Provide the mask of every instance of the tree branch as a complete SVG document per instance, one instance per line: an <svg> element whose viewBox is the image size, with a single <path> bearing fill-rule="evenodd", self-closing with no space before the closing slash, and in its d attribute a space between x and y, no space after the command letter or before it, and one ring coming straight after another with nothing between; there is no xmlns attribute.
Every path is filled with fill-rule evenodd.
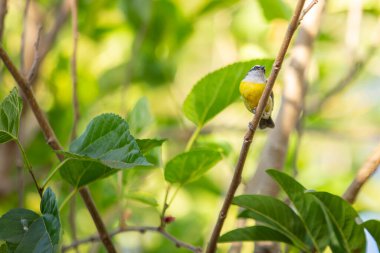
<svg viewBox="0 0 380 253"><path fill-rule="evenodd" d="M73 125L71 135L71 141L75 139L76 137L77 125L80 117L79 108L79 104L77 92L77 55L78 33L78 29L77 4L77 0L71 0L72 24L73 45L73 49L71 63L71 76L72 82L73 110L74 114Z"/></svg>
<svg viewBox="0 0 380 253"><path fill-rule="evenodd" d="M37 102L30 85L23 77L17 69L1 45L0 48L0 57L12 75L24 95L24 96L32 110L38 122L46 140L53 150L62 150L62 148L58 141L54 132L44 113L43 112ZM79 190L79 191L94 221L99 233L101 239L108 252L116 252L116 251L108 234L104 224L98 212L90 194L88 188L83 188ZM56 152L56 155L61 162L65 157L61 154Z"/></svg>
<svg viewBox="0 0 380 253"><path fill-rule="evenodd" d="M27 28L28 16L29 8L31 0L26 0L23 15L23 28L21 37L20 56L20 70L22 74L22 75L26 75L25 64L25 48L26 38Z"/></svg>
<svg viewBox="0 0 380 253"><path fill-rule="evenodd" d="M173 242L177 248L184 248L196 253L200 253L203 250L199 247L194 246L187 243L179 240L160 227L148 226L127 226L129 227L122 228L110 233L110 236L115 236L122 233L129 232L139 232L143 234L143 233L151 231L151 232L155 232L159 233L169 240ZM94 235L87 238L73 242L72 244L68 245L62 247L62 252L65 252L75 247L77 247L81 245L81 244L90 243L96 242L100 240L100 239L98 235Z"/></svg>
<svg viewBox="0 0 380 253"><path fill-rule="evenodd" d="M252 120L249 124L248 130L245 135L242 147L240 152L239 159L235 168L235 171L225 198L214 228L206 250L207 253L214 253L216 250L216 245L231 203L237 189L241 181L241 177L243 169L249 149L260 120L279 72L281 68L283 61L291 40L298 26L299 19L305 2L305 0L299 0L298 2L292 18L290 22L285 36L269 77L264 91L260 99L260 101L255 114Z"/></svg>
<svg viewBox="0 0 380 253"><path fill-rule="evenodd" d="M7 13L7 0L0 0L0 42L2 42L3 35L4 31L5 17Z"/></svg>
<svg viewBox="0 0 380 253"><path fill-rule="evenodd" d="M366 161L359 170L355 178L347 189L343 195L343 198L352 204L354 203L362 187L368 180L376 171L378 168L379 170L380 162L380 145L378 145L374 152Z"/></svg>

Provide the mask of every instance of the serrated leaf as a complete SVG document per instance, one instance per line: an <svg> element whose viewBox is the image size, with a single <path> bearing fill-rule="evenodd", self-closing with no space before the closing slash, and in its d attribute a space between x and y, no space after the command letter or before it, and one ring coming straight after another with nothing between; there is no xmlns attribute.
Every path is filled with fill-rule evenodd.
<svg viewBox="0 0 380 253"><path fill-rule="evenodd" d="M366 244L366 241L364 231L361 225L359 225L360 219L357 213L350 204L338 196L325 192L310 192L310 194L316 197L324 211L327 223L331 224L330 229L329 229L332 240L330 246L333 252L364 252Z"/></svg>
<svg viewBox="0 0 380 253"><path fill-rule="evenodd" d="M61 163L60 173L65 180L76 187L81 187L96 180L107 177L121 169L126 169L138 166L149 166L151 165L142 154L138 145L134 137L130 134L127 122L117 115L111 114L103 114L96 117L91 121L82 135L71 144L69 152L61 152L68 158Z"/></svg>
<svg viewBox="0 0 380 253"><path fill-rule="evenodd" d="M148 153L148 152L154 148L161 146L166 140L167 139L136 139L136 141L139 147L141 152L144 154Z"/></svg>
<svg viewBox="0 0 380 253"><path fill-rule="evenodd" d="M18 94L17 88L13 88L9 95L6 97L4 99L0 105L0 143L4 143L14 139L18 139L20 120L22 109L22 101Z"/></svg>
<svg viewBox="0 0 380 253"><path fill-rule="evenodd" d="M239 228L228 232L220 237L218 241L222 243L224 242L247 241L274 241L287 243L292 245L292 241L287 237L283 234L275 230L265 226L253 226L251 227Z"/></svg>
<svg viewBox="0 0 380 253"><path fill-rule="evenodd" d="M130 132L135 135L137 135L142 132L148 127L152 124L153 120L154 121L149 108L149 103L146 97L143 97L139 99L134 107L131 111L131 112L127 114L127 121L130 127Z"/></svg>
<svg viewBox="0 0 380 253"><path fill-rule="evenodd" d="M282 202L272 197L261 195L242 195L234 198L232 203L246 209L238 216L244 218L252 218L263 223L271 228L288 237L293 243L297 247L303 250L307 250L307 245L303 242L306 232L302 222L292 209Z"/></svg>
<svg viewBox="0 0 380 253"><path fill-rule="evenodd" d="M42 215L43 221L49 237L49 241L50 241L55 252L58 247L60 236L61 227L59 215L58 206L55 194L54 193L51 189L50 187L45 190L41 201L40 208Z"/></svg>
<svg viewBox="0 0 380 253"><path fill-rule="evenodd" d="M220 153L216 151L207 149L194 149L188 152L182 153L176 156L167 163L164 170L165 180L171 183L177 183L181 185L188 183L197 179L214 166L218 162L223 158Z"/></svg>
<svg viewBox="0 0 380 253"><path fill-rule="evenodd" d="M380 221L376 220L368 220L362 224L366 230L370 233L376 242L379 249L380 249Z"/></svg>
<svg viewBox="0 0 380 253"><path fill-rule="evenodd" d="M278 183L288 196L296 208L308 234L308 241L310 241L310 248L314 248L318 252L323 252L327 245L329 244L330 238L328 227L325 221L325 215L322 209L317 201L316 201L314 196L305 194L306 190L307 189L290 176L284 173L277 170L267 170L267 173Z"/></svg>
<svg viewBox="0 0 380 253"><path fill-rule="evenodd" d="M147 205L155 207L158 206L158 203L155 198L151 195L146 193L138 192L133 192L125 194L125 197L132 200L138 201L142 203L147 204Z"/></svg>
<svg viewBox="0 0 380 253"><path fill-rule="evenodd" d="M283 19L287 20L290 19L292 12L291 8L282 0L258 0L259 3L261 7L263 14L268 21L270 21L274 19Z"/></svg>
<svg viewBox="0 0 380 253"><path fill-rule="evenodd" d="M238 62L227 66L210 73L197 82L185 100L183 107L183 111L186 117L198 126L201 127L207 123L207 122L240 97L239 88L240 81L245 77L250 68L255 65L264 65L269 73L274 60L263 59L265 60L253 60L245 62Z"/></svg>

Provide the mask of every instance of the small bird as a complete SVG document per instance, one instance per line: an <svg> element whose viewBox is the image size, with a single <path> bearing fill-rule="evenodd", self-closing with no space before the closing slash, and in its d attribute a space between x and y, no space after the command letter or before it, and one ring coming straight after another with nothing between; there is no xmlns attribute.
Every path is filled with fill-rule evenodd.
<svg viewBox="0 0 380 253"><path fill-rule="evenodd" d="M240 86L240 93L244 101L244 103L247 109L254 114L256 113L256 109L258 104L266 85L265 66L257 65L250 69L245 78L241 81ZM266 106L261 119L260 118L259 127L261 129L270 128L274 128L275 125L271 117L272 112L274 104L274 97L272 92Z"/></svg>

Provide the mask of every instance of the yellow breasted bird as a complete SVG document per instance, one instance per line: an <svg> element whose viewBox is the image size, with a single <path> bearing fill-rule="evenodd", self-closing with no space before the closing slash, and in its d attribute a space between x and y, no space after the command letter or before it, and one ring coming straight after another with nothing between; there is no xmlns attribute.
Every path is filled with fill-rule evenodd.
<svg viewBox="0 0 380 253"><path fill-rule="evenodd" d="M266 85L265 67L263 66L257 65L250 69L245 78L241 81L240 86L240 93L244 101L246 108L251 112L255 114L258 104ZM271 117L272 109L273 111L274 101L273 92L272 92L269 99L264 111L261 119L259 123L259 128L264 129L268 127L273 129L275 125Z"/></svg>

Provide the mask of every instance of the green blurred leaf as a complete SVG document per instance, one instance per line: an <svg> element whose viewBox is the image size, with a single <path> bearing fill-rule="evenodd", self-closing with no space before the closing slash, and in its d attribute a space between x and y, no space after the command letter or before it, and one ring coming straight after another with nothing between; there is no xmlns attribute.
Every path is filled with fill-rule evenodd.
<svg viewBox="0 0 380 253"><path fill-rule="evenodd" d="M4 99L0 105L0 143L4 143L14 139L17 139L19 130L20 120L22 109L22 101L18 94L17 88L13 88L9 95L6 97Z"/></svg>
<svg viewBox="0 0 380 253"><path fill-rule="evenodd" d="M329 231L327 225L325 221L325 215L322 209L317 201L316 201L314 196L305 194L306 188L304 187L290 176L284 173L277 170L267 170L267 173L278 183L288 196L293 203L298 212L301 219L305 227L308 234L309 240L307 240L311 242L310 248L313 248L317 250L317 252L323 252L323 251L329 243L330 239Z"/></svg>
<svg viewBox="0 0 380 253"><path fill-rule="evenodd" d="M69 158L61 163L60 173L63 178L75 187L80 187L99 179L104 178L118 171L118 169L125 169L140 166L149 166L151 165L142 154L136 141L129 131L128 124L119 116L112 114L103 114L96 117L90 122L85 131L80 137L73 141L70 147L70 152L60 152Z"/></svg>
<svg viewBox="0 0 380 253"><path fill-rule="evenodd" d="M287 243L292 245L292 241L287 237L278 231L265 226L253 226L251 227L239 228L228 232L220 237L218 242L225 242L246 241L274 241Z"/></svg>
<svg viewBox="0 0 380 253"><path fill-rule="evenodd" d="M366 242L364 231L361 225L359 225L360 219L357 213L350 204L338 196L324 192L310 192L309 194L315 196L318 200L325 213L326 220L329 226L331 242L330 246L333 252L362 252L365 250Z"/></svg>
<svg viewBox="0 0 380 253"><path fill-rule="evenodd" d="M159 147L167 140L165 139L136 139L136 141L139 147L141 152L144 154L145 154L154 148Z"/></svg>
<svg viewBox="0 0 380 253"><path fill-rule="evenodd" d="M158 203L154 197L154 196L151 195L147 193L137 192L133 192L125 194L125 197L129 199L135 200L153 207L158 206Z"/></svg>
<svg viewBox="0 0 380 253"><path fill-rule="evenodd" d="M362 224L365 228L372 236L376 242L379 249L380 249L380 221L378 220L368 220Z"/></svg>
<svg viewBox="0 0 380 253"><path fill-rule="evenodd" d="M9 253L7 245L4 243L5 244L1 244L0 247L0 253Z"/></svg>
<svg viewBox="0 0 380 253"><path fill-rule="evenodd" d="M220 153L216 151L207 149L193 149L191 151L177 155L167 163L164 170L165 180L171 183L178 183L182 185L197 179L205 173L210 169L218 162L223 158Z"/></svg>
<svg viewBox="0 0 380 253"><path fill-rule="evenodd" d="M147 129L153 122L153 118L150 111L149 107L149 103L146 97L142 97L142 98L138 100L138 101L130 113L128 113L127 117L127 121L129 125L130 129L130 131L133 135L137 135Z"/></svg>
<svg viewBox="0 0 380 253"><path fill-rule="evenodd" d="M252 218L261 222L289 238L297 248L304 250L307 250L307 245L303 242L306 232L302 222L293 210L281 201L269 196L259 195L242 195L234 198L232 203L246 209L238 216L242 218Z"/></svg>
<svg viewBox="0 0 380 253"><path fill-rule="evenodd" d="M195 14L194 17L197 18L198 18L203 15L208 14L219 9L228 7L236 3L240 3L239 2L238 0L211 0L209 1L205 1L204 3Z"/></svg>
<svg viewBox="0 0 380 253"><path fill-rule="evenodd" d="M253 60L245 62L240 62L232 64L210 73L197 82L187 97L183 105L183 111L186 117L198 126L201 127L228 106L239 98L239 86L240 82L244 77L250 68L254 65L264 65L269 73L274 60L262 59L264 60Z"/></svg>
<svg viewBox="0 0 380 253"><path fill-rule="evenodd" d="M268 21L270 21L274 19L286 19L286 20L290 19L292 12L291 8L282 0L258 0L259 3L261 7L263 14Z"/></svg>

